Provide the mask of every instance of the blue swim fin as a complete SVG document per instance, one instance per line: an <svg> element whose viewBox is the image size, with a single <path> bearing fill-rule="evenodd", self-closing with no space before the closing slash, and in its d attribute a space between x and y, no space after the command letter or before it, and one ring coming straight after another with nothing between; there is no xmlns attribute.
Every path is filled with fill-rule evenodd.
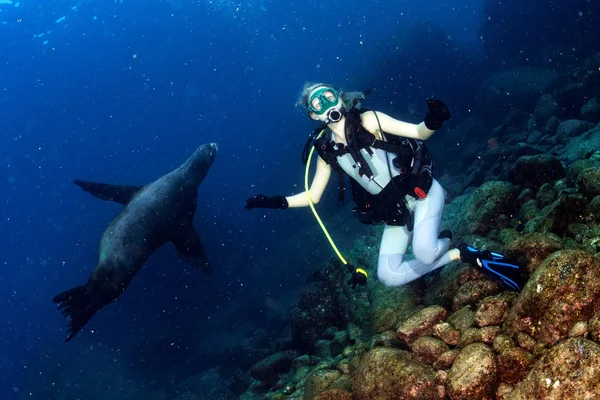
<svg viewBox="0 0 600 400"><path fill-rule="evenodd" d="M467 245L466 243L461 243L458 247L461 256L461 260L480 268L483 273L492 279L499 280L506 286L516 291L520 292L525 284L524 280L518 265L511 263L506 260L504 255L486 250L480 250Z"/></svg>

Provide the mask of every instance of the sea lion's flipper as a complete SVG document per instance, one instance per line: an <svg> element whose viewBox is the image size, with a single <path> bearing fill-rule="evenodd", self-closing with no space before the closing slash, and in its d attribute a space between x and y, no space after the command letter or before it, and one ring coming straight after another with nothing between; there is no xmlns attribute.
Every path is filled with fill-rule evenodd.
<svg viewBox="0 0 600 400"><path fill-rule="evenodd" d="M182 259L193 266L197 269L202 271L208 275L212 275L212 269L203 246L199 238L197 233L191 224L181 235L174 239L172 241Z"/></svg>
<svg viewBox="0 0 600 400"><path fill-rule="evenodd" d="M94 306L92 299L85 285L82 285L63 292L53 298L53 303L58 304L57 309L69 320L66 342L70 341L85 325L91 318L97 310Z"/></svg>
<svg viewBox="0 0 600 400"><path fill-rule="evenodd" d="M143 186L116 185L100 183L78 180L74 180L74 183L85 191L98 198L109 201L113 201L124 205L128 203Z"/></svg>

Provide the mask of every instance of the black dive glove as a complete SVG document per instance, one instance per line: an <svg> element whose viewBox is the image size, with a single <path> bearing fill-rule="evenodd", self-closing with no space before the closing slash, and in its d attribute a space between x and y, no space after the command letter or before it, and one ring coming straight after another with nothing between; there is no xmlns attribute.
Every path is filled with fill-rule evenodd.
<svg viewBox="0 0 600 400"><path fill-rule="evenodd" d="M366 271L363 270L359 268L356 268L352 273L352 277L348 280L347 284L351 286L354 290L355 289L357 285L364 286L366 286L367 282L367 276Z"/></svg>
<svg viewBox="0 0 600 400"><path fill-rule="evenodd" d="M256 208L281 209L287 209L289 205L286 198L283 196L267 196L260 194L247 199L246 203L245 208L249 210Z"/></svg>
<svg viewBox="0 0 600 400"><path fill-rule="evenodd" d="M441 100L433 99L427 99L428 110L429 110L424 119L424 122L427 129L435 131L441 127L444 121L451 119L451 114L449 110L445 104Z"/></svg>

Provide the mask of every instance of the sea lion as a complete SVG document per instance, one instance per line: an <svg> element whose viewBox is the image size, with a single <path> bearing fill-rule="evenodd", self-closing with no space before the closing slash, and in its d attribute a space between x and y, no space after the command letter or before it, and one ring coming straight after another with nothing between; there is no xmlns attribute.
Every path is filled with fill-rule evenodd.
<svg viewBox="0 0 600 400"><path fill-rule="evenodd" d="M173 171L144 186L124 186L75 180L74 183L90 194L101 199L120 203L125 206L119 215L112 221L100 240L98 263L86 284L68 290L54 297L53 301L67 318L69 322L66 342L70 341L83 327L96 312L116 299L127 287L134 276L153 252L167 242L173 243L182 259L208 275L212 275L212 269L200 240L192 224L196 209L198 187L205 177L215 158L217 151L217 145L212 143L200 146L189 159Z"/></svg>

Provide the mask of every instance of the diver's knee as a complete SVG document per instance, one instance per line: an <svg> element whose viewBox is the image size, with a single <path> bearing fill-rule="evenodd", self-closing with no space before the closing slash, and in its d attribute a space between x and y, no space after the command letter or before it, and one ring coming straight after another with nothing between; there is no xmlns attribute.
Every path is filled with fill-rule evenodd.
<svg viewBox="0 0 600 400"><path fill-rule="evenodd" d="M388 287L393 287L402 285L406 283L406 273L397 272L392 266L396 269L402 262L403 255L380 255L378 264L377 273L378 280Z"/></svg>
<svg viewBox="0 0 600 400"><path fill-rule="evenodd" d="M433 248L414 248L413 251L414 255L417 260L423 264L428 265L432 264L437 260L435 252Z"/></svg>
<svg viewBox="0 0 600 400"><path fill-rule="evenodd" d="M388 266L378 267L377 276L379 281L388 287L394 287L399 286L405 284L404 279L399 279L401 274L394 273L390 270Z"/></svg>

